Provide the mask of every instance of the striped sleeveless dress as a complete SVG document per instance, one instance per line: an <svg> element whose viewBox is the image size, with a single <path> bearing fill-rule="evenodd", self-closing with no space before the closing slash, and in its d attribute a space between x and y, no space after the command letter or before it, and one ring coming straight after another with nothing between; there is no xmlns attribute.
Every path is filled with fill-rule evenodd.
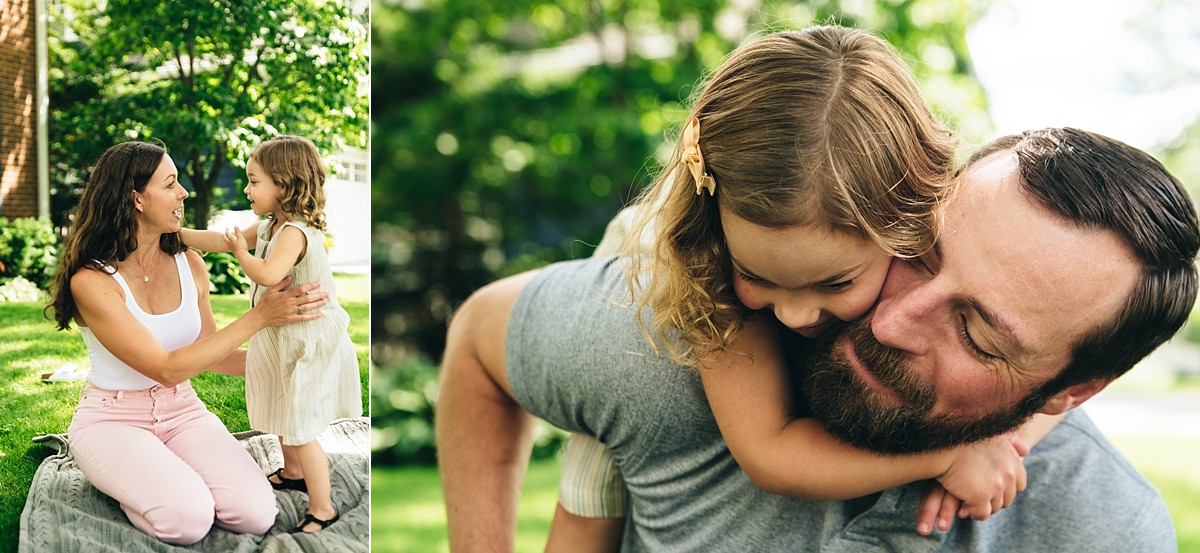
<svg viewBox="0 0 1200 553"><path fill-rule="evenodd" d="M322 316L314 320L266 328L253 335L249 344L246 368L246 395L250 427L256 430L281 436L283 445L302 445L312 441L335 419L362 416L362 404L358 363L354 347L347 332L350 317L337 301L335 286L321 231L302 223L286 222L279 230L291 226L303 231L308 241L304 256L289 272L294 286L320 280L320 290L327 293L327 304L318 310ZM272 250L271 221L263 220L259 227L254 255L264 259ZM256 305L270 287L254 283L251 289L251 306Z"/></svg>

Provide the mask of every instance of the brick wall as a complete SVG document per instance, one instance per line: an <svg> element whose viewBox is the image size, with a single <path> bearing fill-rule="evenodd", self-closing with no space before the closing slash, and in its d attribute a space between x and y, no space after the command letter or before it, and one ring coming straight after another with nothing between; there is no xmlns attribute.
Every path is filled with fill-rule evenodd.
<svg viewBox="0 0 1200 553"><path fill-rule="evenodd" d="M37 216L37 175L36 114L35 110L36 84L35 3L40 0L1 0L0 5L0 216L10 217Z"/></svg>

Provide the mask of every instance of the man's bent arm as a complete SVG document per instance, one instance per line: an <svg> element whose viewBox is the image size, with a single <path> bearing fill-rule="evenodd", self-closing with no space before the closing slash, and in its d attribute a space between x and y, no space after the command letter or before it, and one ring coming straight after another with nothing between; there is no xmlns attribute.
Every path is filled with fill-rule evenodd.
<svg viewBox="0 0 1200 553"><path fill-rule="evenodd" d="M521 408L512 397L505 374L504 347L508 316L517 294L531 275L519 275L482 288L464 304L451 323L441 369L440 393L437 405L436 428L439 463L447 508L450 548L452 552L512 552L514 545L519 490L529 463L535 419Z"/></svg>

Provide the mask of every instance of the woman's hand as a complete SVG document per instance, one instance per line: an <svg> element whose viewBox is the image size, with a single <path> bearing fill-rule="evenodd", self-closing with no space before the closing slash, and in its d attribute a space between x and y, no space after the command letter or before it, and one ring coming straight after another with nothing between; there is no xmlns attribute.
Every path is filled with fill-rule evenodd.
<svg viewBox="0 0 1200 553"><path fill-rule="evenodd" d="M269 289L250 312L258 317L262 327L278 326L283 324L313 320L321 316L316 310L327 303L325 292L314 291L320 286L320 282L311 282L286 290L293 280L289 275Z"/></svg>

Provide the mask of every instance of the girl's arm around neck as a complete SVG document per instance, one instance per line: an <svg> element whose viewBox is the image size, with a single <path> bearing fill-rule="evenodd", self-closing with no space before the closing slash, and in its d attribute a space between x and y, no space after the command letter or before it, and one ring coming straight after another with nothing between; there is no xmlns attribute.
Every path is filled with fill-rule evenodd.
<svg viewBox="0 0 1200 553"><path fill-rule="evenodd" d="M1020 427L1017 431L1023 442L1028 445L1031 449L1039 442L1061 421L1065 414L1051 415L1038 413Z"/></svg>
<svg viewBox="0 0 1200 553"><path fill-rule="evenodd" d="M953 457L952 452L900 455L886 455L853 447L833 437L814 419L794 419L791 415L792 400L783 356L775 329L766 318L754 318L734 338L729 351L700 369L707 397L719 427L732 455L756 486L771 493L813 500L839 500L858 497L911 482L936 477L947 470Z"/></svg>

